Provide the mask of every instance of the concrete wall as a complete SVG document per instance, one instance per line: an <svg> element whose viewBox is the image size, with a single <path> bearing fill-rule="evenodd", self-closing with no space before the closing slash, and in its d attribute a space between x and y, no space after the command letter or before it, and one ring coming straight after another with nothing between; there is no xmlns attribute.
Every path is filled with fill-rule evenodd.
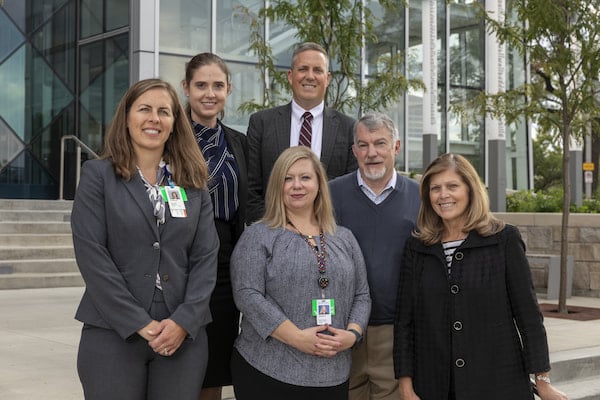
<svg viewBox="0 0 600 400"><path fill-rule="evenodd" d="M568 254L573 256L574 260L573 285L572 294L578 296L600 297L600 214L570 214L569 218L568 239ZM527 247L527 254L533 254L560 255L560 247L562 214L558 213L494 213L497 217L519 228ZM531 265L534 284L538 292L545 292L547 287L548 269L546 264L536 265Z"/></svg>

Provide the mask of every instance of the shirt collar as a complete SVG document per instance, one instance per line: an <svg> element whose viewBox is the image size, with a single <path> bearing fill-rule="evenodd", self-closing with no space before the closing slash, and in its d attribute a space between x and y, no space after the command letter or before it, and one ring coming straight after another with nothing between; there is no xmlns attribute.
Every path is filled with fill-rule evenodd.
<svg viewBox="0 0 600 400"><path fill-rule="evenodd" d="M306 111L310 112L313 116L313 120L322 114L324 110L324 102L323 100L320 104L313 108L308 110L303 109L303 108L296 103L294 99L292 99L292 117L296 119L297 120L301 120L302 116Z"/></svg>
<svg viewBox="0 0 600 400"><path fill-rule="evenodd" d="M397 174L394 172L392 176L385 186L381 193L395 188L397 180ZM375 195L375 194L371 188L367 185L362 177L360 170L359 168L357 171L357 182L359 186L363 188L368 190Z"/></svg>

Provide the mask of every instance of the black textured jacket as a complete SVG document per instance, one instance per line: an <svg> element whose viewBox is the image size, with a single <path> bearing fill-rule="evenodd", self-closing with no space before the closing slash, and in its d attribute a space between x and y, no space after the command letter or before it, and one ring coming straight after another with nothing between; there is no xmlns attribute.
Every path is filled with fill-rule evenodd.
<svg viewBox="0 0 600 400"><path fill-rule="evenodd" d="M422 400L447 400L452 378L457 400L532 399L528 373L550 370L546 332L532 283L530 269L525 253L525 246L516 227L508 225L503 231L489 237L483 237L472 231L455 253L452 262L452 275L448 276L441 243L429 246L414 238L409 239L405 248L395 323L394 346L395 376L412 376L415 390Z"/></svg>

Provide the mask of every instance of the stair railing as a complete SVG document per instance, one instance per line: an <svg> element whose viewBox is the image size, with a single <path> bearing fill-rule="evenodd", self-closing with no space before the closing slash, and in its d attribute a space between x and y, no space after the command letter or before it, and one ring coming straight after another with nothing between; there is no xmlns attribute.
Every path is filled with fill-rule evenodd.
<svg viewBox="0 0 600 400"><path fill-rule="evenodd" d="M64 184L65 144L66 140L74 140L76 147L76 179L75 184L78 185L80 177L81 161L81 152L82 148L88 153L92 155L95 159L99 157L94 151L77 137L73 135L66 135L61 137L60 164L59 194L59 200L64 200L63 190L64 192Z"/></svg>

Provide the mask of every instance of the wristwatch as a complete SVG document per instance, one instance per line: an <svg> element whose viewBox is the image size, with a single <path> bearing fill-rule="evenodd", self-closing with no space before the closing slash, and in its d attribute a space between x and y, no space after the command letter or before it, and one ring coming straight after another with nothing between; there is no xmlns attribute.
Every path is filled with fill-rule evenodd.
<svg viewBox="0 0 600 400"><path fill-rule="evenodd" d="M352 345L352 349L355 349L359 347L362 343L363 339L363 335L356 330L356 329L351 328L347 330L349 331L355 335L356 339L356 340L353 346Z"/></svg>
<svg viewBox="0 0 600 400"><path fill-rule="evenodd" d="M537 381L543 381L549 384L551 383L549 376L545 375L535 375L536 382Z"/></svg>

